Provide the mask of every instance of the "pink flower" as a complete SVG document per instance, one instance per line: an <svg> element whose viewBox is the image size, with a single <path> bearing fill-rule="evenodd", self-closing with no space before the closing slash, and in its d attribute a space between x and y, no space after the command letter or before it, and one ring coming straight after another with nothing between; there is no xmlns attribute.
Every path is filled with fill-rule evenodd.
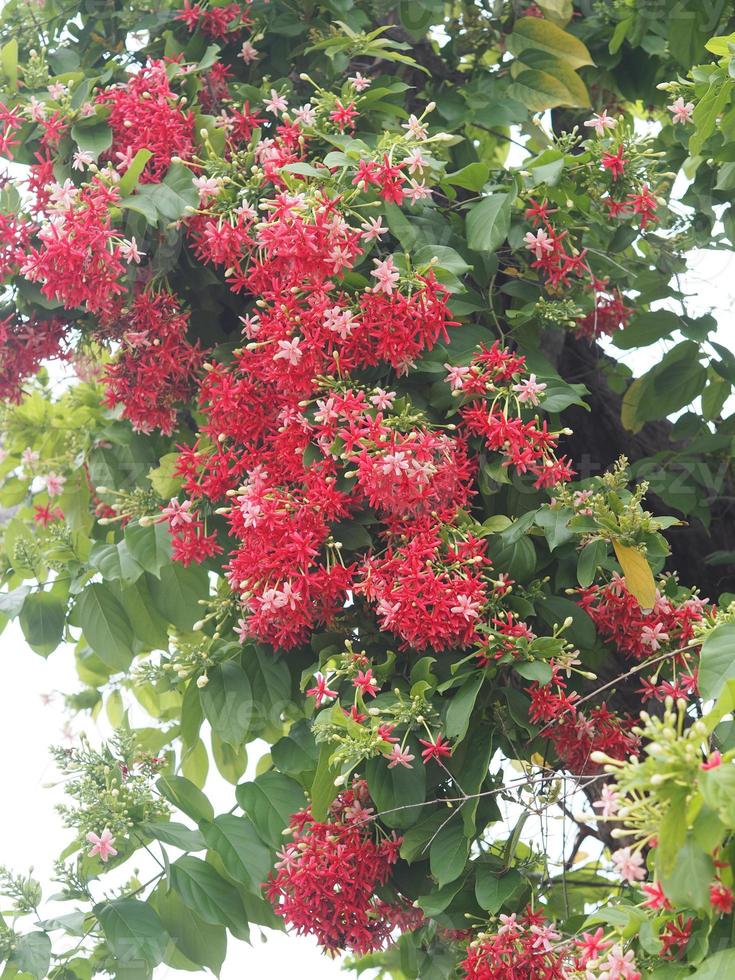
<svg viewBox="0 0 735 980"><path fill-rule="evenodd" d="M192 510L192 501L188 499L181 503L176 499L172 498L168 505L161 510L161 517L168 520L170 529L173 529L191 524L196 519L196 512Z"/></svg>
<svg viewBox="0 0 735 980"><path fill-rule="evenodd" d="M258 51L249 41L245 41L243 44L239 55L245 63L249 65L258 58Z"/></svg>
<svg viewBox="0 0 735 980"><path fill-rule="evenodd" d="M658 622L653 627L643 626L641 630L641 642L650 647L652 651L656 651L660 649L661 643L669 641L669 635L665 632L663 623Z"/></svg>
<svg viewBox="0 0 735 980"><path fill-rule="evenodd" d="M354 76L350 76L348 80L354 87L357 92L362 92L371 86L371 79L363 77L360 72L356 72Z"/></svg>
<svg viewBox="0 0 735 980"><path fill-rule="evenodd" d="M517 384L513 385L513 391L518 392L518 401L522 403L529 403L534 406L539 405L539 395L543 393L547 386L545 383L537 382L536 375L532 373L527 379Z"/></svg>
<svg viewBox="0 0 735 980"><path fill-rule="evenodd" d="M384 261L374 260L376 268L371 273L376 280L376 284L373 288L373 292L383 292L391 296L399 280L400 274L393 262L392 256L387 257Z"/></svg>
<svg viewBox="0 0 735 980"><path fill-rule="evenodd" d="M539 229L538 233L528 232L524 237L524 241L529 249L533 251L537 260L541 260L546 253L553 251L554 245L554 241L544 229Z"/></svg>
<svg viewBox="0 0 735 980"><path fill-rule="evenodd" d="M138 248L137 243L134 236L129 240L123 240L120 246L120 254L129 265L132 262L139 264L142 257L147 253L141 252Z"/></svg>
<svg viewBox="0 0 735 980"><path fill-rule="evenodd" d="M593 933L584 932L581 937L575 941L580 953L582 965L586 965L591 960L598 959L603 951L611 946L613 942L604 940L604 929L600 927Z"/></svg>
<svg viewBox="0 0 735 980"><path fill-rule="evenodd" d="M274 361L281 359L286 360L290 365L294 366L298 365L302 357L303 353L299 346L301 338L297 337L290 341L282 340L278 340L278 351L273 357Z"/></svg>
<svg viewBox="0 0 735 980"><path fill-rule="evenodd" d="M276 115L288 108L288 103L285 97L281 96L275 89L271 89L270 98L264 100L264 104L267 110Z"/></svg>
<svg viewBox="0 0 735 980"><path fill-rule="evenodd" d="M353 681L354 686L365 696L370 696L374 697L377 693L379 688L374 679L372 674L372 670L368 668L367 672L359 671Z"/></svg>
<svg viewBox="0 0 735 980"><path fill-rule="evenodd" d="M447 379L450 386L453 391L462 390L466 377L471 374L471 369L469 366L457 365L452 365L446 362L443 366L447 371Z"/></svg>
<svg viewBox="0 0 735 980"><path fill-rule="evenodd" d="M619 794L615 788L605 783L601 790L601 798L593 803L593 807L600 809L602 818L607 818L615 815L618 809L620 798Z"/></svg>
<svg viewBox="0 0 735 980"><path fill-rule="evenodd" d="M604 136L606 129L613 129L617 126L617 121L609 116L606 110L603 110L602 113L593 113L592 118L584 122L584 126L595 129L597 136Z"/></svg>
<svg viewBox="0 0 735 980"><path fill-rule="evenodd" d="M49 497L53 497L61 495L66 479L64 476L51 472L45 477L46 489Z"/></svg>
<svg viewBox="0 0 735 980"><path fill-rule="evenodd" d="M616 850L612 855L612 860L618 874L627 882L632 883L643 880L646 876L646 872L642 855L639 851L633 851L628 847Z"/></svg>
<svg viewBox="0 0 735 980"><path fill-rule="evenodd" d="M394 745L391 752L385 757L390 760L387 768L392 769L399 765L409 769L413 768L411 763L416 757L406 749L401 749L398 745Z"/></svg>
<svg viewBox="0 0 735 980"><path fill-rule="evenodd" d="M478 617L481 606L480 602L470 596L464 594L460 594L455 597L455 605L451 607L450 611L455 614L463 616L466 622Z"/></svg>
<svg viewBox="0 0 735 980"><path fill-rule="evenodd" d="M362 224L363 232L361 237L366 241L379 240L383 235L387 234L388 229L382 226L382 217L376 218L369 218Z"/></svg>
<svg viewBox="0 0 735 980"><path fill-rule="evenodd" d="M638 980L640 973L637 969L634 959L634 954L632 950L624 953L620 945L616 944L611 949L607 959L601 965L600 980Z"/></svg>
<svg viewBox="0 0 735 980"><path fill-rule="evenodd" d="M686 124L692 121L692 114L695 107L693 103L689 102L685 103L683 97L679 96L671 105L667 106L668 111L672 112L672 124Z"/></svg>
<svg viewBox="0 0 735 980"><path fill-rule="evenodd" d="M98 855L101 861L106 863L110 856L115 856L119 853L114 847L115 839L112 835L109 829L105 828L99 836L93 832L89 832L86 836L86 840L93 845L87 855L91 857Z"/></svg>

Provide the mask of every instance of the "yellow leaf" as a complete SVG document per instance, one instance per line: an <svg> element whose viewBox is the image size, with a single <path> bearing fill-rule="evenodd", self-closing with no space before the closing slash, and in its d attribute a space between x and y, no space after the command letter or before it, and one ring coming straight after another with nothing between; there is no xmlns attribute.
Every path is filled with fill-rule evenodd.
<svg viewBox="0 0 735 980"><path fill-rule="evenodd" d="M624 545L616 540L612 540L616 556L622 568L627 589L637 600L642 608L649 609L653 607L656 597L656 585L651 568L643 552L636 548Z"/></svg>

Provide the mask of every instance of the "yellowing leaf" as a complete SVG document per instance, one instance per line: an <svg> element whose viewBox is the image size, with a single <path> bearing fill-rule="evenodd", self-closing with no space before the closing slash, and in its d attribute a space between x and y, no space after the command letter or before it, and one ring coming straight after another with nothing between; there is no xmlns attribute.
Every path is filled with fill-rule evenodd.
<svg viewBox="0 0 735 980"><path fill-rule="evenodd" d="M616 540L612 540L616 556L622 568L627 589L637 600L641 607L649 609L653 607L656 597L656 585L651 568L643 552L636 548L624 545Z"/></svg>

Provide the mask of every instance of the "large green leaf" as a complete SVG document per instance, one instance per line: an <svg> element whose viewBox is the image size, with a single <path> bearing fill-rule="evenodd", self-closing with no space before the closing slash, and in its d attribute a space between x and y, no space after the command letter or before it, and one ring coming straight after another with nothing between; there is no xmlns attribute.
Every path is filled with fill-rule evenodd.
<svg viewBox="0 0 735 980"><path fill-rule="evenodd" d="M217 852L222 859L230 877L237 881L249 886L257 895L272 868L271 850L262 841L252 821L246 816L238 816L231 814L218 815L212 823L202 825L202 832L209 848Z"/></svg>
<svg viewBox="0 0 735 980"><path fill-rule="evenodd" d="M226 881L211 865L200 859L190 856L184 856L173 863L170 867L170 878L172 886L180 896L184 904L209 924L226 926L235 935L246 939L248 935L248 924L241 898L235 886Z"/></svg>
<svg viewBox="0 0 735 980"><path fill-rule="evenodd" d="M37 980L43 980L48 974L52 949L51 938L44 932L36 931L20 936L15 945L10 963L23 974L29 974Z"/></svg>
<svg viewBox="0 0 735 980"><path fill-rule="evenodd" d="M470 842L465 834L462 822L457 815L452 814L432 842L429 850L431 874L435 877L440 888L457 878L465 869L467 863Z"/></svg>
<svg viewBox="0 0 735 980"><path fill-rule="evenodd" d="M145 570L159 578L162 567L171 563L171 536L165 522L146 526L136 524L128 526L125 530L125 542L129 552L137 563Z"/></svg>
<svg viewBox="0 0 735 980"><path fill-rule="evenodd" d="M395 828L411 827L422 815L422 806L426 798L426 767L421 764L418 748L409 743L412 753L418 758L410 770L400 765L390 769L386 760L382 756L369 760L365 768L369 789L381 819L387 826Z"/></svg>
<svg viewBox="0 0 735 980"><path fill-rule="evenodd" d="M201 618L202 610L198 600L206 598L209 592L208 574L202 566L192 565L185 567L178 561L160 568L160 577L148 574L146 580L156 609L171 623L179 629L190 630L196 621Z"/></svg>
<svg viewBox="0 0 735 980"><path fill-rule="evenodd" d="M208 798L189 780L184 777L164 773L159 778L156 785L161 794L190 818L198 822L202 820L212 820L214 816L214 810Z"/></svg>
<svg viewBox="0 0 735 980"><path fill-rule="evenodd" d="M100 583L92 583L85 588L76 601L74 609L74 619L81 629L87 642L107 666L116 671L127 670L132 660L133 630L125 610L107 585Z"/></svg>
<svg viewBox="0 0 735 980"><path fill-rule="evenodd" d="M699 691L705 700L716 699L726 682L735 678L735 624L725 623L718 626L708 634L702 646L698 676Z"/></svg>
<svg viewBox="0 0 735 980"><path fill-rule="evenodd" d="M241 746L247 739L253 717L254 705L253 692L247 675L239 665L232 661L226 661L209 672L208 683L200 692L200 698L203 711L213 730L224 743L234 746Z"/></svg>
<svg viewBox="0 0 735 980"><path fill-rule="evenodd" d="M518 871L511 869L503 874L487 865L482 864L477 867L475 893L479 905L492 915L496 915L502 906L523 884L523 879Z"/></svg>
<svg viewBox="0 0 735 980"><path fill-rule="evenodd" d="M207 923L183 902L176 890L169 889L162 884L155 889L148 901L157 913L177 950L198 967L207 967L218 977L225 958L227 947L227 936L224 926ZM165 959L169 960L168 950Z"/></svg>
<svg viewBox="0 0 735 980"><path fill-rule="evenodd" d="M529 51L540 51L560 59L574 70L594 63L586 46L577 38L563 30L549 20L531 17L524 17L516 21L512 32L506 39L507 49L519 58Z"/></svg>
<svg viewBox="0 0 735 980"><path fill-rule="evenodd" d="M507 237L510 227L512 195L496 193L484 198L470 209L467 215L467 232L468 246L473 250L483 252L495 252Z"/></svg>
<svg viewBox="0 0 735 980"><path fill-rule="evenodd" d="M43 656L47 656L61 643L66 617L66 601L53 592L38 591L29 593L24 599L19 618L20 625L24 636L31 649Z"/></svg>
<svg viewBox="0 0 735 980"><path fill-rule="evenodd" d="M97 905L94 910L116 960L122 964L133 964L142 960L152 969L163 961L169 937L158 915L148 903L131 898L123 898Z"/></svg>
<svg viewBox="0 0 735 980"><path fill-rule="evenodd" d="M279 849L283 842L283 831L286 827L292 814L304 808L306 801L303 788L290 777L271 771L258 776L255 780L240 784L237 788L236 795L238 803L251 819L262 840L273 849Z"/></svg>

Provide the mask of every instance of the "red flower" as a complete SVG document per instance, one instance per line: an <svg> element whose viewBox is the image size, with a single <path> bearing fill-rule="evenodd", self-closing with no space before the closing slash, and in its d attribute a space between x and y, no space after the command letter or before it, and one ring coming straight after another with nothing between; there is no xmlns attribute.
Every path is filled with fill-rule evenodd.
<svg viewBox="0 0 735 980"><path fill-rule="evenodd" d="M671 904L664 894L660 880L650 884L642 884L642 889L648 898L642 905L655 910L669 910L672 908Z"/></svg>
<svg viewBox="0 0 735 980"><path fill-rule="evenodd" d="M375 696L379 690L379 686L374 681L371 668L366 671L359 671L353 681L355 688L361 692L363 696Z"/></svg>
<svg viewBox="0 0 735 980"><path fill-rule="evenodd" d="M443 734L438 734L434 742L419 739L419 742L426 747L421 754L425 765L433 758L439 762L443 758L447 758L451 756L452 748L444 739Z"/></svg>
<svg viewBox="0 0 735 980"><path fill-rule="evenodd" d="M732 890L718 881L710 885L710 901L712 908L717 910L722 915L726 915L732 912L735 901L735 896Z"/></svg>
<svg viewBox="0 0 735 980"><path fill-rule="evenodd" d="M323 700L330 700L338 696L338 692L329 689L326 678L320 674L316 674L316 685L306 691L307 696L315 697L316 707L320 707Z"/></svg>
<svg viewBox="0 0 735 980"><path fill-rule="evenodd" d="M708 771L719 767L722 763L722 756L720 750L714 750L708 757L706 761L700 764L700 769L704 771Z"/></svg>
<svg viewBox="0 0 735 980"><path fill-rule="evenodd" d="M621 144L616 155L609 152L602 153L601 161L601 165L606 169L610 170L613 179L616 180L623 175L625 166L627 162L624 156L624 148Z"/></svg>
<svg viewBox="0 0 735 980"><path fill-rule="evenodd" d="M347 128L354 128L354 120L360 115L355 108L354 102L351 102L345 107L340 100L337 100L335 107L329 114L329 118L337 125L342 133Z"/></svg>

